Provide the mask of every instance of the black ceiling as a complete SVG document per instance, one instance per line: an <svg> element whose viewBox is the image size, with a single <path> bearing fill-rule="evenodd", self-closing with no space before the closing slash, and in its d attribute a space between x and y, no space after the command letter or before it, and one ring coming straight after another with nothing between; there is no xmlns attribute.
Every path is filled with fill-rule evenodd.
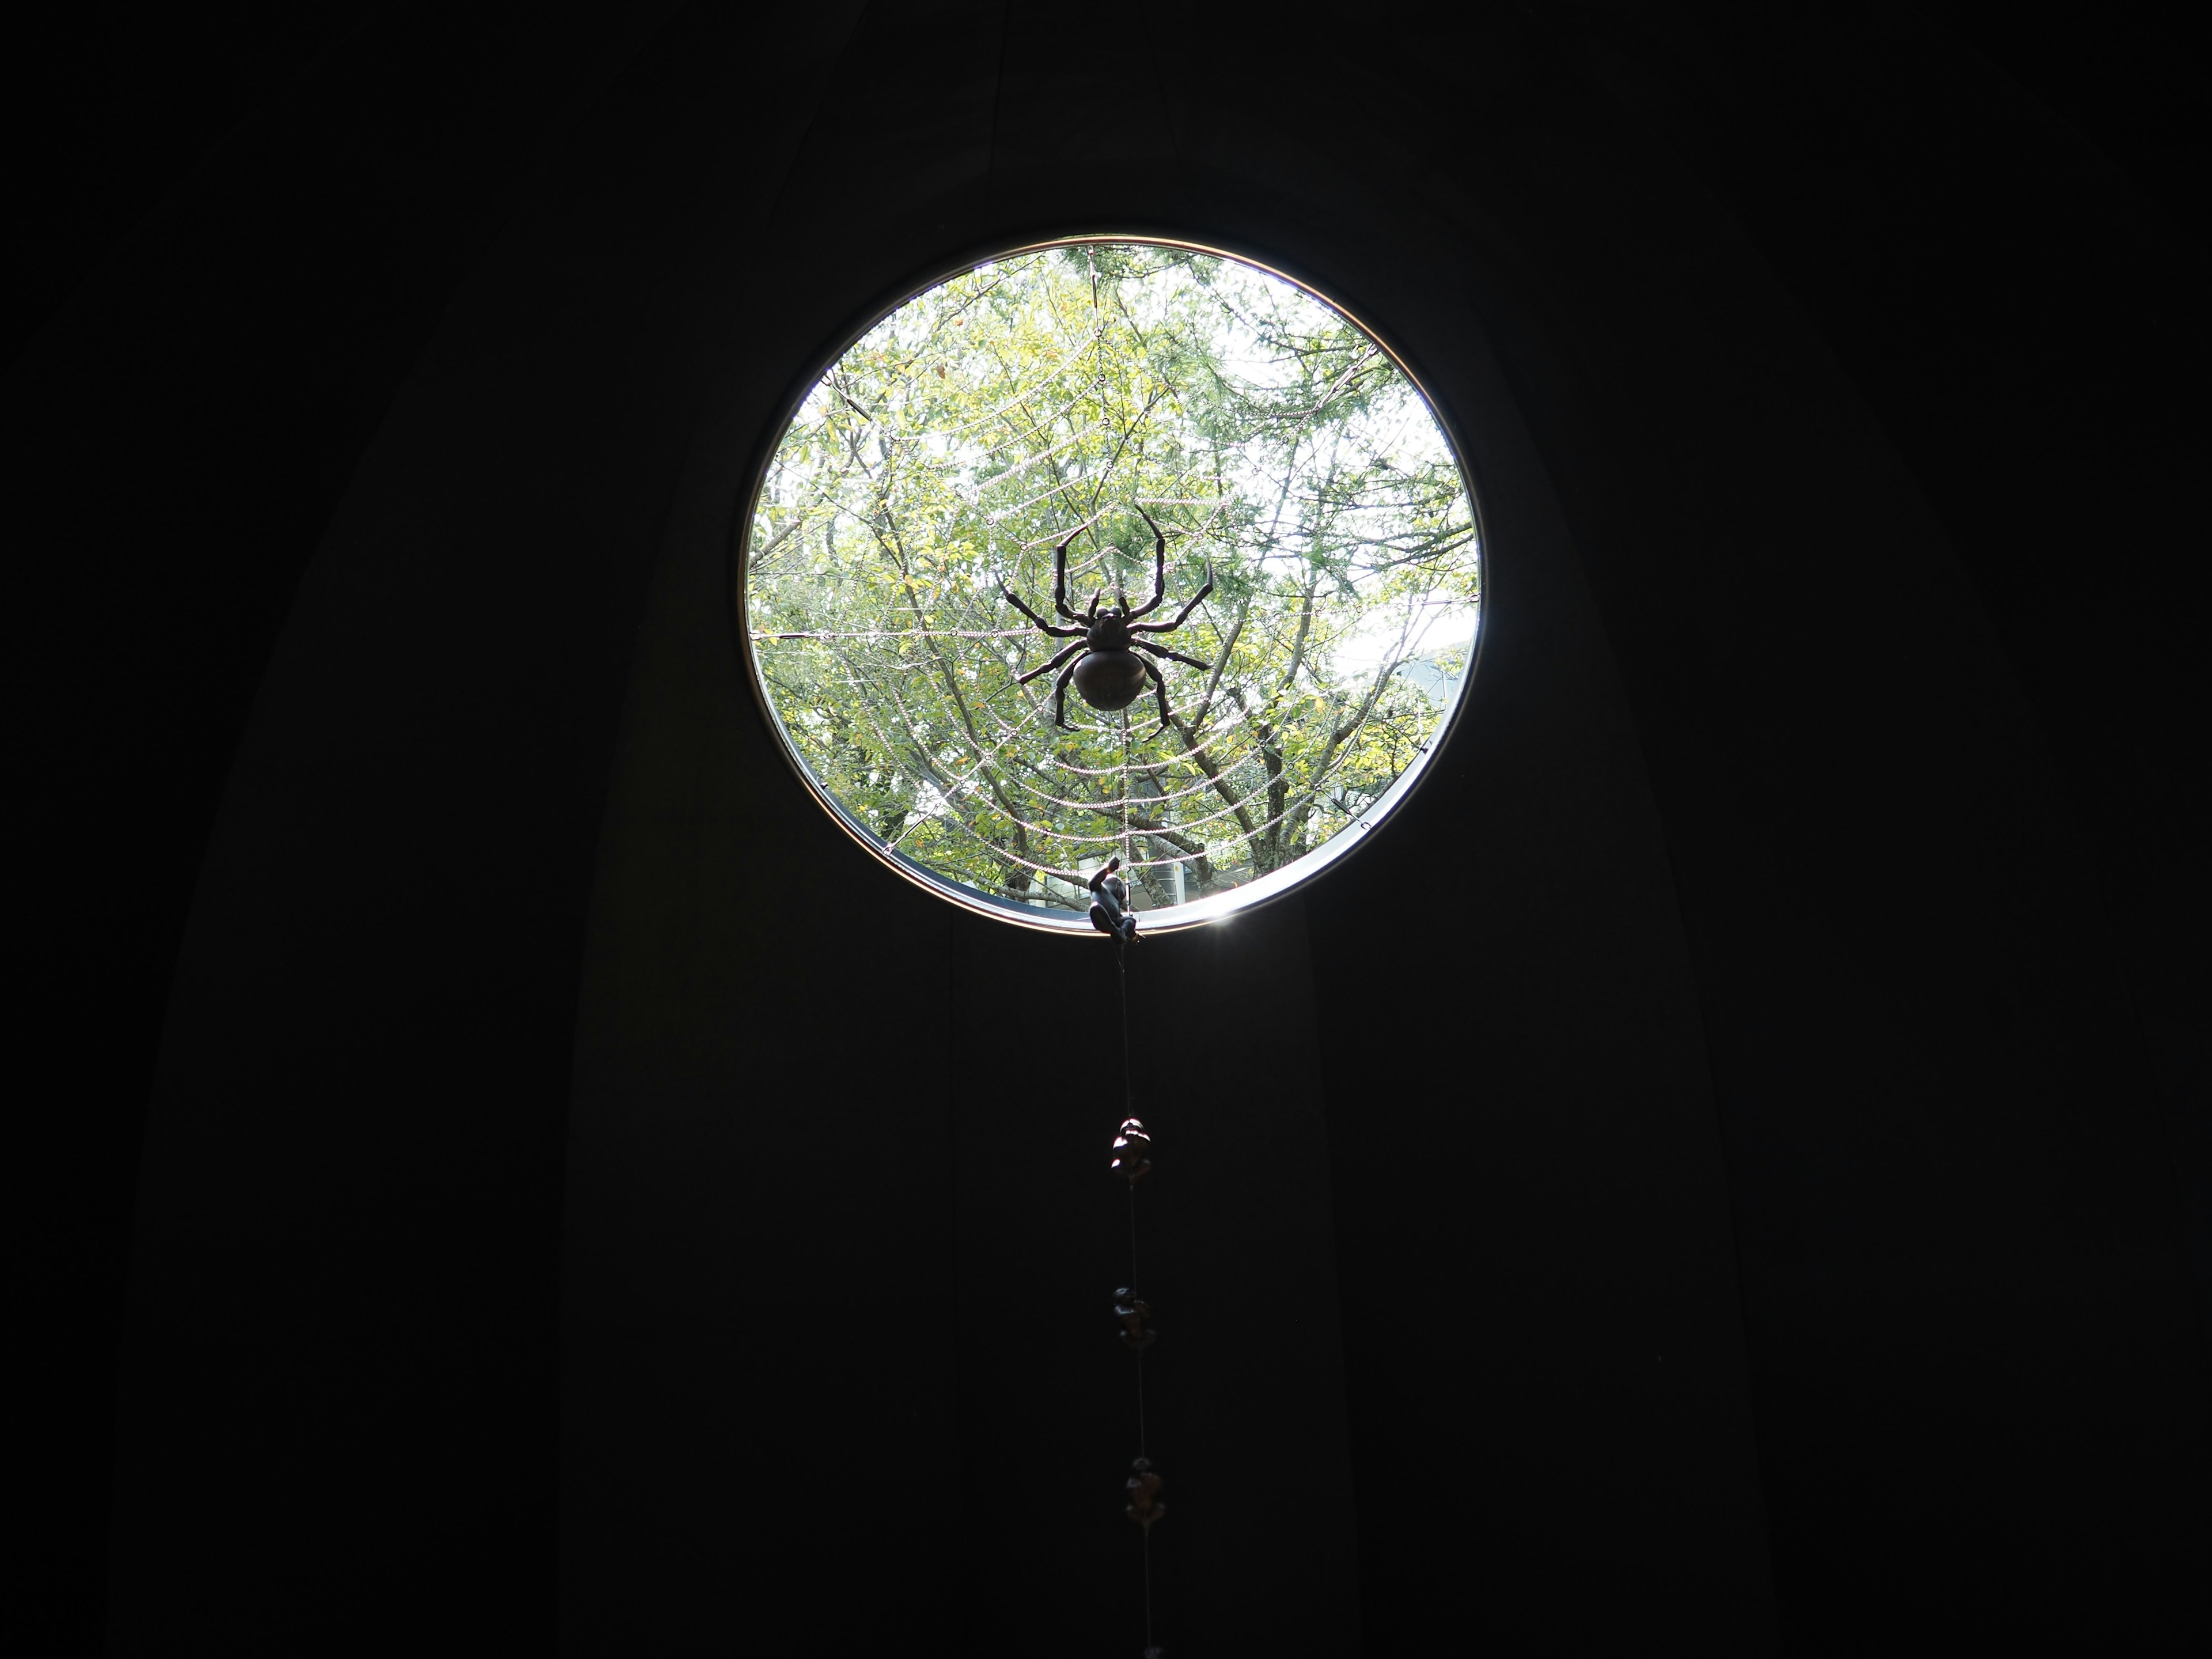
<svg viewBox="0 0 2212 1659"><path fill-rule="evenodd" d="M1405 345L1475 454L1494 566L1488 636L1465 729L1386 835L1295 902L1138 954L1130 993L1162 1136L1159 1383L1179 1504L1161 1534L1169 1650L1431 1652L1448 1644L1846 1653L2051 1636L2146 1653L2202 1643L2208 1243L2191 592L2200 91L2155 9L1676 5L1180 9L1159 38L1041 7L857 5L773 20L706 6L107 9L23 56L6 453L23 621L29 1139L15 1158L40 1425L38 1650L663 1650L730 1645L1129 1652L1117 1348L1103 1336L1120 1212L1094 1169L1119 1104L1085 1057L1112 989L1103 955L946 915L845 848L781 771L736 675L723 599L732 500L790 379L849 320L942 260L1027 234L1091 227L1175 231L1267 255L1341 294Z"/></svg>

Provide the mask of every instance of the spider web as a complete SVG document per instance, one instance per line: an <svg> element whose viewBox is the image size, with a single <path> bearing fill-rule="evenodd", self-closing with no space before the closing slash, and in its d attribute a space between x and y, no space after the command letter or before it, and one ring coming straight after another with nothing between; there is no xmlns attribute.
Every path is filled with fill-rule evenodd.
<svg viewBox="0 0 2212 1659"><path fill-rule="evenodd" d="M1353 421L1334 411L1348 398L1377 404L1388 362L1363 335L1339 350L1306 401L1235 430L1204 427L1189 410L1222 389L1177 383L1205 354L1177 353L1176 326L1233 334L1255 286L1193 300L1189 255L1101 276L1103 244L1072 256L1060 252L1004 260L916 298L832 366L784 437L752 526L744 593L755 658L786 732L818 782L886 845L966 885L1054 908L1082 908L1088 872L1117 854L1152 909L1194 885L1220 892L1282 866L1352 821L1429 746L1448 703L1395 678L1407 661L1430 662L1443 683L1464 659L1435 650L1435 623L1472 623L1475 546L1463 485L1421 541L1403 530L1405 489L1377 503L1333 501L1315 431L1335 419L1336 463ZM1206 672L1160 661L1176 718L1162 727L1152 688L1127 710L1103 715L1069 694L1064 728L1053 720L1053 675L1024 687L1016 678L1061 647L999 599L1000 582L1048 616L1054 548L1067 545L1069 605L1081 611L1086 593L1152 597L1151 532L1140 530L1126 552L1109 538L1143 507L1169 537L1163 616L1173 616L1213 568L1219 586L1165 644L1208 662ZM1336 523L1386 521L1348 563L1309 527L1311 501L1336 509ZM932 420L931 395L956 369L981 393L982 412ZM1392 574L1395 536L1447 579L1409 583ZM1434 422L1400 377L1400 424ZM1261 515L1257 481L1277 486L1272 519ZM1032 330L978 328L1011 314ZM1342 322L1305 297L1322 325Z"/></svg>

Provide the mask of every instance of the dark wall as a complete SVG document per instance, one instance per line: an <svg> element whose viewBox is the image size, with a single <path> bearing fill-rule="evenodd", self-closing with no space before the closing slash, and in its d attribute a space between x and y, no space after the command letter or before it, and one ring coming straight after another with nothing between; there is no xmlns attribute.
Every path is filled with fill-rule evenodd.
<svg viewBox="0 0 2212 1659"><path fill-rule="evenodd" d="M1127 1364L1101 1322L1122 1250L1121 1206L1101 1164L1121 1102L1112 1051L1116 992L1102 942L1035 938L943 908L862 860L789 777L746 700L726 610L735 518L787 393L847 326L963 249L1073 222L1212 234L1287 260L1394 329L1480 455L1496 575L1481 705L1395 835L1427 837L1374 860L1399 895L1348 909L1316 891L1327 948L1310 953L1303 900L1133 952L1130 1014L1163 1170L1145 1189L1147 1281L1170 1334L1149 1360L1153 1445L1175 1486L1157 1562L1163 1635L1200 1650L1300 1653L1418 1645L1437 1630L1535 1627L1603 1644L1631 1640L1654 1608L1724 1651L1771 1649L1773 1624L1719 1146L1688 959L1632 722L1554 495L1471 307L1469 229L1409 191L1419 163L1395 141L1327 152L1260 102L1231 112L1146 104L1103 130L1052 119L1111 95L1109 72L1078 70L1080 23L1019 18L994 62L947 20L870 15L839 64L851 88L877 88L871 123L811 131L759 236L809 257L752 267L730 303L779 327L743 335L708 397L638 645L594 902L571 1120L564 1322L564 1619L579 1650L738 1638L746 1627L856 1651L886 1613L914 1609L971 1651L1135 1652L1135 1546L1114 1492L1134 1442ZM731 1594L729 1562L766 1558L780 1596ZM782 1506L770 1537L728 1495L757 1485ZM1333 1214L1332 1152L1364 1177L1357 1201ZM1413 1136L1404 1169L1369 1176L1382 1137ZM1360 1264L1340 1303L1336 1286L1340 1244ZM927 139L884 150L884 129Z"/></svg>
<svg viewBox="0 0 2212 1659"><path fill-rule="evenodd" d="M2197 245L2075 131L1930 17L1681 7L1419 12L1361 38L1188 14L1176 53L1138 75L1082 21L1028 8L855 8L773 26L725 11L380 10L270 93L50 318L11 376L8 452L38 627L26 708L51 841L33 865L43 982L30 1011L64 1079L25 1203L52 1429L46 1647L94 1651L103 1588L112 1650L698 1647L732 1641L1128 1649L1119 1353L1099 1333L1120 1223L1097 1159L1119 1103L1064 1054L1111 1005L1103 952L947 915L844 846L784 772L744 700L725 604L733 515L781 398L842 327L947 259L1027 234L1116 224L1243 246L1322 283L1404 347L1469 444L1493 557L1489 630L1468 720L1419 794L1368 850L1297 900L1138 952L1130 995L1167 1157L1156 1189L1163 1450L1182 1502L1162 1542L1164 1633L1195 1647L1399 1651L1474 1639L1852 1652L1907 1628L1955 1646L2060 1629L2147 1650L2191 1636L2209 1379L2181 1217L2203 1194L2198 988L2173 905L2186 880L2183 470L2173 435ZM125 1246L134 1246L112 1514L102 1502Z"/></svg>

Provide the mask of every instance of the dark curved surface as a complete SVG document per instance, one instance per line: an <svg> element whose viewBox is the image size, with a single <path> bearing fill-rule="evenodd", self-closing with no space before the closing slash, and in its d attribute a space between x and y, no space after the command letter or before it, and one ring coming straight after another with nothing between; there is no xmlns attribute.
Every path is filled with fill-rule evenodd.
<svg viewBox="0 0 2212 1659"><path fill-rule="evenodd" d="M1109 712L1129 705L1147 688L1142 661L1133 653L1125 651L1111 653L1089 652L1074 665L1073 686L1092 707Z"/></svg>
<svg viewBox="0 0 2212 1659"><path fill-rule="evenodd" d="M1491 525L1492 629L1467 717L1422 788L1369 847L1292 900L1131 953L1160 1322L1163 1633L1173 1651L1428 1653L1447 1645L1817 1653L2050 1640L2178 1652L2203 1639L2207 1359L2186 1217L2204 1201L2199 973L2188 929L2187 474L2172 411L2193 354L2198 245L2065 123L1923 14L1687 7L1397 9L1369 19L1397 94L1350 118L1299 28L1186 7L1175 62L1142 77L1050 8L855 6L772 24L738 9L380 11L202 160L40 334L9 380L8 462L37 622L27 711L41 797L34 1036L61 1058L53 1116L22 1157L51 1438L44 1651L229 1651L1128 1650L1121 1352L1106 1336L1119 1260L1108 951L956 915L856 854L785 769L745 696L726 605L736 494L793 382L851 322L962 251L1075 228L1174 231L1267 256L1387 326L1469 441Z"/></svg>

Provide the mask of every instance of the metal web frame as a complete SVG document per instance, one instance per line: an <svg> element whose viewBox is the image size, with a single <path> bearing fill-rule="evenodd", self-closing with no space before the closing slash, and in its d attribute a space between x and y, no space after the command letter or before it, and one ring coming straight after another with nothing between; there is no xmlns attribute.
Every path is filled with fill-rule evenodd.
<svg viewBox="0 0 2212 1659"><path fill-rule="evenodd" d="M907 822L881 842L899 854L915 835L932 830L972 846L986 866L1080 884L1082 860L1116 846L1131 876L1207 857L1231 860L1289 819L1316 827L1308 852L1357 821L1432 746L1450 714L1449 698L1422 731L1407 738L1390 777L1361 781L1363 799L1346 804L1339 793L1358 746L1334 738L1319 769L1301 777L1279 811L1265 811L1271 779L1249 736L1254 715L1209 695L1196 716L1212 720L1195 742L1182 730L1183 750L1139 761L1127 709L1108 721L1086 721L1079 704L1070 712L1080 733L1117 741L1121 754L1109 765L1082 765L1037 738L1049 702L1038 696L1012 721L999 711L1006 685L957 708L926 669L862 660L890 641L987 641L1035 638L1035 629L917 627L750 630L765 684L777 678L770 660L779 645L816 648L835 665L875 742L873 763L896 775L918 804ZM945 490L976 516L994 540L1001 524L1068 488L1067 480L1005 507L986 508L988 494L1084 441L1104 423L1094 419L1012 468L962 490L941 471ZM1103 316L1066 339L1067 349L993 410L946 433L970 433L1037 399L1074 372L1107 335L1110 320ZM1120 503L1105 500L1120 452L1101 471L1079 476L1095 506L1074 524L1009 543L1012 573L1040 549L1089 532ZM1188 545L1207 534L1231 503L1227 493L1188 494L1212 483L1194 466L1182 473L1182 489L1130 497L1146 506L1207 508L1198 527L1175 526ZM1032 858L978 829L957 804L983 789L986 778L998 785L990 816L1033 837ZM1051 410L981 453L988 458L1052 428L1098 386L1106 371L1099 366ZM1322 409L1376 357L1395 362L1370 342L1330 383L1313 407ZM1070 567L1071 584L1113 572L1103 546ZM882 440L915 458L915 446L945 433L890 433ZM1048 820L1059 812L1097 816L1096 834ZM1097 779L1115 786L1097 799L1068 787ZM1200 773L1188 783L1158 775L1186 763ZM1210 811L1166 821L1169 814L1204 797ZM1197 849L1161 846L1166 835L1207 842ZM956 753L925 740L931 726L945 733ZM1200 612L1224 640L1223 620L1209 602ZM926 704L909 707L915 680L928 684ZM1208 839L1213 825L1237 823L1225 842ZM1152 837L1153 856L1138 859L1134 841ZM1046 882L1039 890L1048 905L1066 902ZM1379 675L1366 709L1374 710L1387 672ZM1049 862L1051 848L1066 848L1066 862ZM1211 693L1226 665L1217 662Z"/></svg>

